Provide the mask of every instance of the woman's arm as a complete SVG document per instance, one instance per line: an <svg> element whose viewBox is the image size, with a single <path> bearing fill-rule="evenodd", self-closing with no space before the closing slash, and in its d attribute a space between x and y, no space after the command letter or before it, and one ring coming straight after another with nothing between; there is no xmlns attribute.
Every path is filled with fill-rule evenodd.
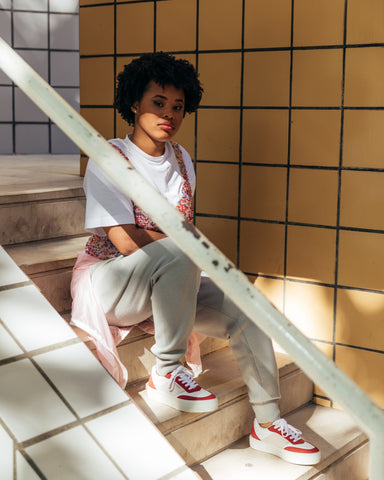
<svg viewBox="0 0 384 480"><path fill-rule="evenodd" d="M157 240L168 237L165 234L155 231L138 228L133 224L127 224L125 225L120 225L109 227L104 227L104 231L106 232L108 237L120 252L122 255L129 255L146 245Z"/></svg>

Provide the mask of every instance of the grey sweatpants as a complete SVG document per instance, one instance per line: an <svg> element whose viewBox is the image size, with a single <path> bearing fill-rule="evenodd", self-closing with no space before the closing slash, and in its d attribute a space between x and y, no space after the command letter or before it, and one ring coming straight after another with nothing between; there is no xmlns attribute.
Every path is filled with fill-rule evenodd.
<svg viewBox="0 0 384 480"><path fill-rule="evenodd" d="M213 337L228 339L249 392L249 398L258 422L262 423L276 420L279 416L279 391L276 362L270 339L237 308L233 303L208 277L202 276L200 270L173 242L169 237L147 245L129 256L121 256L95 264L91 268L91 275L94 291L111 325L126 326L133 325L152 317L155 325L155 343L152 350L157 359L157 370L160 375L165 375L177 368L186 350L189 336L192 330Z"/></svg>

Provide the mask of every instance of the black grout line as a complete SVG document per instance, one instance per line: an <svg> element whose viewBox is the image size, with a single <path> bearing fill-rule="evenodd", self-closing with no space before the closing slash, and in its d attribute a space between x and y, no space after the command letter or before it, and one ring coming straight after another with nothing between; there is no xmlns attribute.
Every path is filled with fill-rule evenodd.
<svg viewBox="0 0 384 480"><path fill-rule="evenodd" d="M346 42L347 28L347 14L348 0L344 0L344 17L343 40L343 55L341 95L341 109L340 132L339 166L338 179L337 209L336 224L335 260L334 281L335 285L334 289L333 310L333 329L332 333L333 345L332 359L336 362L336 347L335 349L336 342L337 314L338 288L339 258L340 232L340 217L341 195L342 170L343 160L343 144L344 122L344 104L345 86L346 64L346 50L345 46ZM333 399L331 402L331 406L333 406Z"/></svg>
<svg viewBox="0 0 384 480"><path fill-rule="evenodd" d="M242 178L243 154L242 150L243 138L243 124L244 116L243 112L244 94L244 65L245 61L244 56L245 23L245 12L246 4L244 0L242 2L242 16L241 23L242 27L241 40L241 60L240 83L240 103L239 108L240 108L239 131L238 160L238 189L237 196L238 200L237 217L237 233L236 256L236 265L239 269L240 261L241 237L241 204Z"/></svg>
<svg viewBox="0 0 384 480"><path fill-rule="evenodd" d="M285 211L284 242L284 256L283 275L284 279L283 286L283 312L285 312L286 306L286 285L287 269L288 247L288 232L289 210L290 175L291 157L291 132L292 110L293 73L293 48L294 22L294 0L291 0L291 20L290 43L290 64L289 87L289 103L288 124L287 166L286 182Z"/></svg>

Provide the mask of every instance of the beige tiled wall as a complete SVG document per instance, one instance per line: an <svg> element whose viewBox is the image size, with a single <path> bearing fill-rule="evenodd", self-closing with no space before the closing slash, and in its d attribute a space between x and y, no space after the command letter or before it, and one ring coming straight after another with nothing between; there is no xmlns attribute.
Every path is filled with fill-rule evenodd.
<svg viewBox="0 0 384 480"><path fill-rule="evenodd" d="M384 8L382 0L326 0L319 2L292 0L207 0L107 1L84 0L80 2L81 101L83 114L107 137L124 136L128 130L113 109L114 78L126 62L141 53L156 50L169 51L194 63L198 69L205 93L200 109L185 121L178 138L195 159L198 182L196 198L196 223L316 344L363 387L380 405L384 406L383 376L384 332L381 327L384 311L384 195L383 129L384 125ZM325 392L316 388L315 399L320 403L331 404Z"/></svg>

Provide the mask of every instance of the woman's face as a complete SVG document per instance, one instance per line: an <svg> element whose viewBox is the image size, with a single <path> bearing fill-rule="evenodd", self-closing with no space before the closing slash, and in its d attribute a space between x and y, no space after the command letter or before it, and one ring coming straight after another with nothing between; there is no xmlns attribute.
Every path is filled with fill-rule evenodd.
<svg viewBox="0 0 384 480"><path fill-rule="evenodd" d="M180 128L184 115L184 111L185 97L182 89L178 89L171 85L167 85L163 88L158 84L152 81L149 84L140 101L135 102L131 108L135 115L135 120L134 131L131 140L144 151L149 154L162 154L164 151L164 144L174 136Z"/></svg>

